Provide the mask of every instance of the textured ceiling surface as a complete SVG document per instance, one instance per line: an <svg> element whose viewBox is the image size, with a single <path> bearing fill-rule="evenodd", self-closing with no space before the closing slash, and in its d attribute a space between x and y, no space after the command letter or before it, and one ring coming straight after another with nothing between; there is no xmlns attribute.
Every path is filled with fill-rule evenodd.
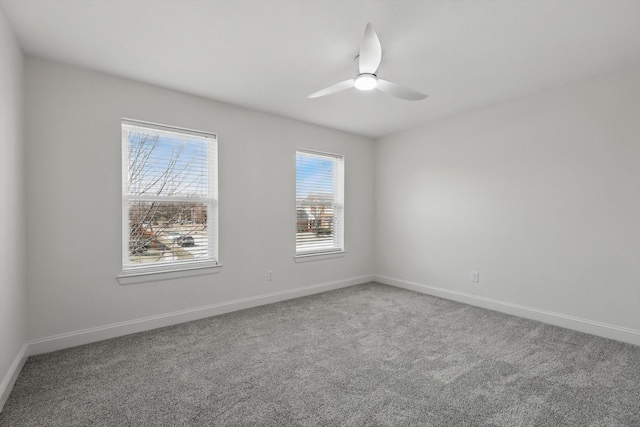
<svg viewBox="0 0 640 427"><path fill-rule="evenodd" d="M297 1L91 0L0 0L0 5L27 54L81 66L225 102L375 138L440 119L628 67L640 65L640 1L457 1L387 1L301 0ZM384 49L378 76L429 94L428 99L413 102L396 99L377 91L363 92L352 89L322 98L308 99L306 95L356 75L355 59L366 23L373 23Z"/></svg>

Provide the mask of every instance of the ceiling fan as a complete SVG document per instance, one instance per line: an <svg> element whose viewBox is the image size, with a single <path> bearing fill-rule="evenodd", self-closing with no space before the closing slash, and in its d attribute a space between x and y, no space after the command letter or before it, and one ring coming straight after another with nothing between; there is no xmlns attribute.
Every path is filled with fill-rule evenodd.
<svg viewBox="0 0 640 427"><path fill-rule="evenodd" d="M355 78L343 81L313 93L307 98L316 98L342 91L353 87L364 91L377 89L389 95L406 100L421 100L428 96L414 90L380 78L376 74L382 58L382 48L378 37L371 23L367 23L360 47L360 52L356 59L358 60L359 72Z"/></svg>

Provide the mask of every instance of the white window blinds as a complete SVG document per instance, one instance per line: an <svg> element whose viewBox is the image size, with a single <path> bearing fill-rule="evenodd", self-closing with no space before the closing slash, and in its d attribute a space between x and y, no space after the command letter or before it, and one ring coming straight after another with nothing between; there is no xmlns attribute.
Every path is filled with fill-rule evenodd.
<svg viewBox="0 0 640 427"><path fill-rule="evenodd" d="M340 251L344 250L343 240L344 180L344 161L342 156L303 150L297 150L296 155L296 255L309 255Z"/></svg>
<svg viewBox="0 0 640 427"><path fill-rule="evenodd" d="M159 271L171 271L217 265L217 139L215 134L195 131L129 120L122 120L123 174L123 274L132 274Z"/></svg>

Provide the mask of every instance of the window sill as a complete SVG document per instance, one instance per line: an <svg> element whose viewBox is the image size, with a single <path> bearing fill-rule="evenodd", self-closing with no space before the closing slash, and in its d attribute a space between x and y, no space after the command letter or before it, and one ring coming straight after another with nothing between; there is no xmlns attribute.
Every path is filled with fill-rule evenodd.
<svg viewBox="0 0 640 427"><path fill-rule="evenodd" d="M346 256L347 251L337 251L335 252L316 253L308 254L304 254L296 255L294 259L296 263L315 261L323 260L328 259L340 258Z"/></svg>
<svg viewBox="0 0 640 427"><path fill-rule="evenodd" d="M155 271L122 273L116 277L121 285L128 285L147 282L167 280L204 275L220 273L219 272L222 266L221 264L213 266L205 266L179 270L165 271Z"/></svg>

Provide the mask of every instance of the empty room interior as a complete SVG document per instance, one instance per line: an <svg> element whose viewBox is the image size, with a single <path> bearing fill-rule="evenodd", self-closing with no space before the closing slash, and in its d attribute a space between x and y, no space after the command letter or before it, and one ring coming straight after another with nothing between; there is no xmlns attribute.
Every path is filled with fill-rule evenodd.
<svg viewBox="0 0 640 427"><path fill-rule="evenodd" d="M0 0L0 426L213 425L640 426L640 1L302 1Z"/></svg>

